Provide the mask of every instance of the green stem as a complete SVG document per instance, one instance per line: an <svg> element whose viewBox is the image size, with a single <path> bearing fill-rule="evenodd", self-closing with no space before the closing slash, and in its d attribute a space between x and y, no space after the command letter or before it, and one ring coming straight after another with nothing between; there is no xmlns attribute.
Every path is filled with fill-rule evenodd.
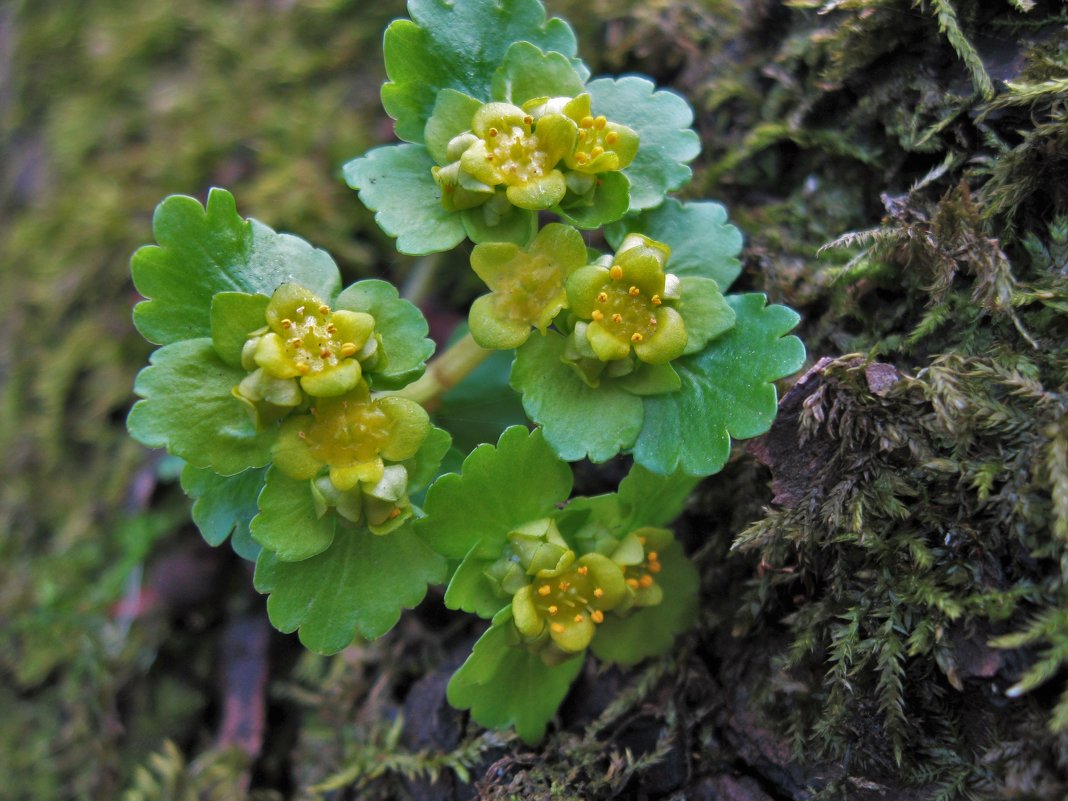
<svg viewBox="0 0 1068 801"><path fill-rule="evenodd" d="M433 411L440 401L442 395L465 378L494 351L482 348L475 342L469 332L428 363L426 371L421 378L399 391L390 394L406 398L417 402L429 411Z"/></svg>

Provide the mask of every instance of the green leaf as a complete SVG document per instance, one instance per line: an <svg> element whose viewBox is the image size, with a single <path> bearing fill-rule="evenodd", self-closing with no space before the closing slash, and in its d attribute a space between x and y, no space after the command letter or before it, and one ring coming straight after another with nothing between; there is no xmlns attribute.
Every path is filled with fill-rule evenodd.
<svg viewBox="0 0 1068 801"><path fill-rule="evenodd" d="M214 296L211 301L210 319L213 344L220 357L227 365L237 368L241 367L242 350L250 332L266 327L266 312L270 299L264 295L235 292L223 292Z"/></svg>
<svg viewBox="0 0 1068 801"><path fill-rule="evenodd" d="M360 199L368 209L375 211L375 221L387 235L397 238L397 249L404 254L419 255L452 249L467 236L460 215L446 210L440 201L440 191L431 172L434 162L426 148L419 145L403 144L376 148L363 157L348 162L342 167L346 184L359 192Z"/></svg>
<svg viewBox="0 0 1068 801"><path fill-rule="evenodd" d="M427 123L425 131L425 145L435 163L439 165L447 165L450 161L447 152L449 142L455 137L470 130L474 115L483 106L481 102L463 93L450 89L444 89L437 96L432 115Z"/></svg>
<svg viewBox="0 0 1068 801"><path fill-rule="evenodd" d="M591 96L593 113L626 125L638 132L641 141L635 160L623 171L630 180L630 210L637 210L655 207L661 203L666 193L680 187L690 179L691 171L687 164L701 151L698 135L690 128L694 115L688 103L680 96L668 91L656 91L653 82L634 76L626 76L618 79L604 78L591 81L586 88Z"/></svg>
<svg viewBox="0 0 1068 801"><path fill-rule="evenodd" d="M727 222L727 211L721 204L710 201L684 202L669 198L660 206L623 219L606 230L606 239L617 249L628 232L637 232L668 245L673 249L666 270L680 276L700 276L714 279L724 292L740 273L741 267L738 257L742 246L742 235L738 229Z"/></svg>
<svg viewBox="0 0 1068 801"><path fill-rule="evenodd" d="M482 554L478 545L475 545L463 560L449 581L444 600L447 608L474 614L489 620L511 603L511 597L502 597L483 571L494 561Z"/></svg>
<svg viewBox="0 0 1068 801"><path fill-rule="evenodd" d="M532 336L517 352L511 375L512 386L522 394L522 403L529 417L542 426L546 440L561 458L573 462L587 457L594 462L603 462L632 446L642 426L643 406L641 397L629 393L609 380L603 380L597 389L587 386L570 366L560 361L567 341L561 334L551 331L545 336Z"/></svg>
<svg viewBox="0 0 1068 801"><path fill-rule="evenodd" d="M437 551L451 559L463 559L476 545L480 555L493 560L499 556L509 533L522 524L547 517L559 502L566 500L572 487L572 474L568 465L560 461L546 444L540 431L529 432L524 427L516 426L504 431L496 447L487 443L475 449L464 461L461 474L444 475L428 490L425 507L426 517L417 523L418 530Z"/></svg>
<svg viewBox="0 0 1068 801"><path fill-rule="evenodd" d="M596 186L591 199L584 198L570 202L565 198L564 204L553 209L563 220L583 229L594 229L620 219L627 211L630 205L630 182L623 172L609 172L596 175Z"/></svg>
<svg viewBox="0 0 1068 801"><path fill-rule="evenodd" d="M208 544L215 548L231 536L231 546L236 553L243 558L254 561L259 552L259 545L251 541L248 530L250 522L257 512L257 499L264 483L265 469L261 468L247 470L232 476L225 477L187 464L182 469L180 481L183 491L194 500L191 512L193 521Z"/></svg>
<svg viewBox="0 0 1068 801"><path fill-rule="evenodd" d="M400 298L397 288L384 281L372 279L357 282L340 293L334 302L335 308L370 313L375 319L375 333L381 337L386 359L383 368L367 372L366 376L373 390L400 389L420 377L424 373L426 360L433 354L435 347L433 341L427 338L428 324L421 311L408 301Z"/></svg>
<svg viewBox="0 0 1068 801"><path fill-rule="evenodd" d="M678 543L674 543L661 554L662 571L655 580L663 587L664 595L662 602L655 606L637 608L624 618L610 613L598 628L590 647L594 654L603 661L631 665L645 658L665 653L671 649L677 636L692 627L696 618L699 584L699 574L691 560L686 557Z"/></svg>
<svg viewBox="0 0 1068 801"><path fill-rule="evenodd" d="M491 92L493 100L509 102L519 107L528 100L545 97L574 97L584 91L585 76L578 73L571 59L558 52L545 52L526 40L513 43L493 76Z"/></svg>
<svg viewBox="0 0 1068 801"><path fill-rule="evenodd" d="M428 583L439 583L444 579L445 561L424 543L409 524L385 536L372 535L368 530L339 525L333 544L324 552L300 562L283 562L267 549L262 552L257 564L254 582L258 592L270 594L267 604L269 618L275 627L286 633L298 630L301 642L310 650L325 654L336 653L350 644L357 635L372 639L382 635L395 625L402 610L416 606L425 595Z"/></svg>
<svg viewBox="0 0 1068 801"><path fill-rule="evenodd" d="M474 243L493 242L511 242L521 247L528 244L536 235L538 228L537 212L510 205L506 202L496 204L492 198L488 203L461 211L459 215L467 235Z"/></svg>
<svg viewBox="0 0 1068 801"><path fill-rule="evenodd" d="M684 321L688 339L683 355L695 353L703 349L708 342L731 328L735 322L735 313L719 290L717 283L712 279L693 276L684 276L680 279L681 289L681 297L677 308Z"/></svg>
<svg viewBox="0 0 1068 801"><path fill-rule="evenodd" d="M266 481L258 501L259 513L251 521L250 530L253 538L282 561L288 562L305 560L326 550L334 540L338 517L329 512L319 517L310 481L291 479L273 466L267 471Z"/></svg>
<svg viewBox="0 0 1068 801"><path fill-rule="evenodd" d="M635 465L619 485L618 496L620 505L626 512L622 515L619 531L625 533L643 526L666 526L676 519L682 511L689 496L700 479L682 474L670 475L661 475L648 471L640 465Z"/></svg>
<svg viewBox="0 0 1068 801"><path fill-rule="evenodd" d="M257 432L242 404L230 392L245 376L245 371L225 364L217 355L210 339L201 338L174 342L152 353L149 366L139 372L133 390L144 399L133 405L126 424L134 439L149 447L163 447L196 467L209 469L223 476L235 475L251 467L262 467L268 463L275 434L274 429Z"/></svg>
<svg viewBox="0 0 1068 801"><path fill-rule="evenodd" d="M736 313L736 325L701 351L672 362L683 383L680 392L643 398L646 419L634 447L635 461L656 473L667 474L678 471L695 476L711 475L721 469L729 456L731 437L738 439L754 437L768 430L777 412L777 394L773 382L800 370L806 354L800 339L784 335L798 323L798 314L784 306L767 306L763 294L728 296L727 300Z"/></svg>
<svg viewBox="0 0 1068 801"><path fill-rule="evenodd" d="M509 618L490 627L475 645L470 656L453 676L447 688L447 697L450 704L458 709L469 709L474 720L485 727L499 729L514 726L517 733L527 744L533 745L542 739L549 721L555 714L583 665L584 654L577 655L557 665L548 666L536 655L514 644L514 627Z"/></svg>
<svg viewBox="0 0 1068 801"><path fill-rule="evenodd" d="M408 493L414 495L431 483L440 473L442 462L452 446L452 437L448 432L433 425L423 443L414 457L404 463L408 471Z"/></svg>
<svg viewBox="0 0 1068 801"><path fill-rule="evenodd" d="M340 274L329 255L295 236L280 234L253 220L243 220L237 213L233 196L224 190L212 189L205 209L193 197L169 196L157 208L152 222L157 245L143 246L134 255L131 267L135 288L147 299L134 308L134 323L141 334L155 345L212 336L210 314L212 297L219 292L235 291L271 295L280 283L296 282L322 297L332 297L340 287Z"/></svg>
<svg viewBox="0 0 1068 801"><path fill-rule="evenodd" d="M538 0L466 0L460 3L437 0L409 0L408 9L411 20L396 20L386 29L383 46L388 81L381 89L382 103L387 113L396 120L396 133L399 138L414 143L422 142L426 123L430 117L439 91L449 87L484 102L490 101L494 75L514 42L528 42L545 51L554 51L573 59L577 48L574 34L566 22L558 18L546 21L544 8ZM574 64L583 80L589 74L576 59Z"/></svg>

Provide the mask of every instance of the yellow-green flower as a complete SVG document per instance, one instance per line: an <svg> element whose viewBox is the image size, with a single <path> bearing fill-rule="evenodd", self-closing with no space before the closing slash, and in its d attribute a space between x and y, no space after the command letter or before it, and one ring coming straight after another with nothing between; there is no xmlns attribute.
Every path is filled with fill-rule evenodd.
<svg viewBox="0 0 1068 801"><path fill-rule="evenodd" d="M581 234L569 226L552 222L540 230L533 242L525 250L512 243L489 243L477 245L472 252L471 263L473 269L493 292L476 299L470 311L469 320L472 336L483 348L508 349L519 347L526 341L533 327L543 334L556 316L567 304L565 281L569 274L587 263L587 251Z"/></svg>
<svg viewBox="0 0 1068 801"><path fill-rule="evenodd" d="M370 314L345 310L333 311L315 295L297 284L283 284L274 292L266 311L267 328L250 337L241 356L245 368L254 371L239 387L239 393L248 397L247 389L271 379L299 384L301 390L314 397L330 397L342 395L356 387L362 376L360 357L368 357L378 342L372 337L375 321Z"/></svg>
<svg viewBox="0 0 1068 801"><path fill-rule="evenodd" d="M567 189L563 173L556 167L563 158L572 152L578 129L572 120L561 114L547 114L536 120L522 109L509 103L494 102L483 105L473 116L471 131L477 138L464 149L460 159L461 170L487 187L505 186L508 200L515 206L531 210L549 209L563 198Z"/></svg>
<svg viewBox="0 0 1068 801"><path fill-rule="evenodd" d="M565 157L565 164L570 169L581 173L594 174L624 169L631 164L639 148L639 135L632 129L624 125L610 121L603 115L593 116L591 112L591 102L589 94L583 93L570 100L563 108L563 113L578 125L574 150Z"/></svg>
<svg viewBox="0 0 1068 801"><path fill-rule="evenodd" d="M628 589L619 565L601 554L591 553L576 559L573 551L567 551L556 568L539 570L531 583L520 588L513 597L512 606L513 621L521 636L530 643L547 639L564 653L576 653L585 649L593 638L596 626L604 621L605 613L617 607L627 596Z"/></svg>
<svg viewBox="0 0 1068 801"><path fill-rule="evenodd" d="M579 319L573 335L578 353L586 352L603 362L626 359L633 353L639 360L651 364L664 364L682 355L687 343L687 332L682 317L672 304L679 299L679 283L677 277L665 274L664 267L671 250L665 245L638 234L630 234L625 239L611 264L592 264L575 271L567 280L567 293L570 308Z"/></svg>

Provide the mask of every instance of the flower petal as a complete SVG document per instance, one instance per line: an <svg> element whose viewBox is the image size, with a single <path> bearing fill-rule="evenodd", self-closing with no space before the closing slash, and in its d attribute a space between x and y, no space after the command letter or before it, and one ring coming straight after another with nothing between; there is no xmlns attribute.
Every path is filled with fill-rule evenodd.
<svg viewBox="0 0 1068 801"><path fill-rule="evenodd" d="M310 395L323 398L340 396L355 388L360 381L362 374L360 363L355 358L344 358L337 365L325 367L320 372L303 376L300 380L301 388Z"/></svg>

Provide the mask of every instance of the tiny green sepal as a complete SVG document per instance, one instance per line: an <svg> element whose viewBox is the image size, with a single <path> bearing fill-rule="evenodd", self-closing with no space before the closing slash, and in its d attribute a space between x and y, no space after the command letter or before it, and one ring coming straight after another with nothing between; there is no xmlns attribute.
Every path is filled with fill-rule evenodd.
<svg viewBox="0 0 1068 801"><path fill-rule="evenodd" d="M260 593L269 593L267 605L269 618L275 627L286 633L298 631L301 643L310 650L325 654L336 653L349 645L358 635L371 640L387 632L398 620L402 610L416 606L425 595L429 584L441 583L445 577L446 561L426 545L414 531L410 522L386 536L377 536L365 528L356 528L340 522L330 548L315 556L298 562L283 561L264 548L257 562L254 583Z"/></svg>
<svg viewBox="0 0 1068 801"><path fill-rule="evenodd" d="M458 709L469 709L474 720L484 727L501 729L513 726L521 739L529 745L537 744L544 736L547 727L582 668L584 656L579 654L552 665L546 664L539 655L532 653L521 645L509 611L505 610L476 643L469 657L453 676L447 687L447 697L450 704Z"/></svg>
<svg viewBox="0 0 1068 801"><path fill-rule="evenodd" d="M205 206L189 196L169 196L158 205L152 222L157 245L142 246L133 256L131 270L135 287L146 299L134 308L134 323L141 334L152 343L163 345L183 340L212 336L211 315L212 299L217 293L235 291L269 296L283 282L297 282L324 298L331 298L340 288L340 273L329 255L295 236L279 234L255 220L246 220L237 215L235 199L228 191L212 188Z"/></svg>

